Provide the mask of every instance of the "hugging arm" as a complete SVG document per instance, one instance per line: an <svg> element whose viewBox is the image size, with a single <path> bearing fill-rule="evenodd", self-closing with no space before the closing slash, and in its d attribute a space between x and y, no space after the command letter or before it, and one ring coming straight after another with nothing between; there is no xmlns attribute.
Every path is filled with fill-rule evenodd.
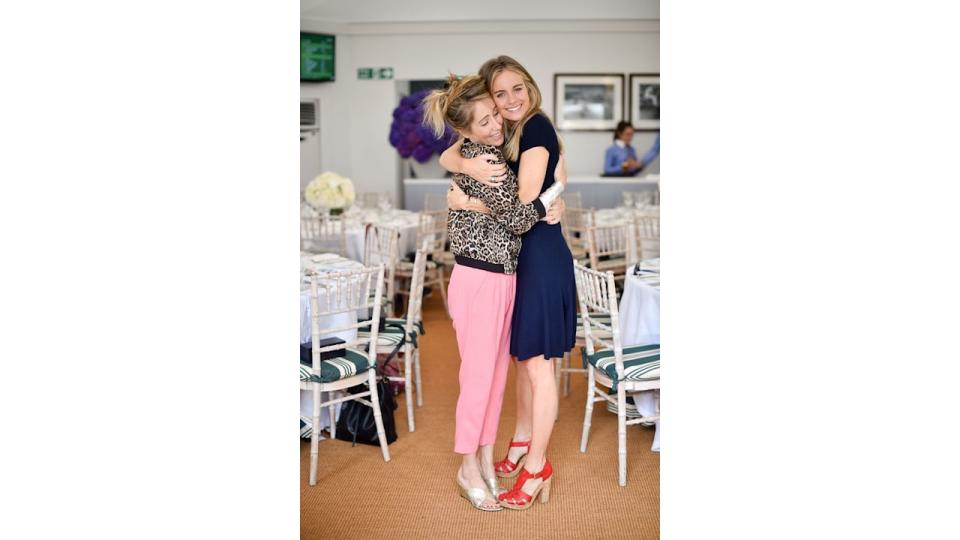
<svg viewBox="0 0 960 540"><path fill-rule="evenodd" d="M451 189L453 194L448 196L448 201L451 209L463 209L481 212L487 214L512 233L518 235L524 233L546 215L546 208L543 201L538 199L526 204L520 202L507 186L490 187L482 184L474 179L457 174L454 178L454 185ZM464 194L463 186L474 196L470 197Z"/></svg>
<svg viewBox="0 0 960 540"><path fill-rule="evenodd" d="M444 169L454 173L464 174L487 186L499 186L506 177L507 168L504 162L496 163L497 157L492 154L481 154L472 158L465 158L461 156L460 149L464 140L461 138L442 153L439 159L439 163Z"/></svg>

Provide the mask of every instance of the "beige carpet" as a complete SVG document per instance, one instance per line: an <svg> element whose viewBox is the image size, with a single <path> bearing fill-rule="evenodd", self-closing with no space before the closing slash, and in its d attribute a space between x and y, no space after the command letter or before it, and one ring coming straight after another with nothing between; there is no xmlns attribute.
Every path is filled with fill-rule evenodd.
<svg viewBox="0 0 960 540"><path fill-rule="evenodd" d="M659 454L650 451L654 432L652 427L627 426L627 486L620 488L617 483L616 416L607 411L602 403L595 407L587 453L579 453L587 381L579 374L572 375L570 396L562 398L548 456L556 469L550 502L522 511L503 510L494 514L477 511L458 495L454 479L460 458L453 453L454 413L458 392L458 356L453 329L444 312L438 294L424 301L424 315L427 332L422 341L423 407L415 409L416 432L407 432L404 394L399 395L396 416L398 440L390 445L391 461L385 464L378 447L331 440L320 441L318 483L309 487L309 441L301 442L301 537L338 539L461 538L540 539L659 538ZM511 367L499 432L496 456L501 459L512 434L515 415L514 373Z"/></svg>

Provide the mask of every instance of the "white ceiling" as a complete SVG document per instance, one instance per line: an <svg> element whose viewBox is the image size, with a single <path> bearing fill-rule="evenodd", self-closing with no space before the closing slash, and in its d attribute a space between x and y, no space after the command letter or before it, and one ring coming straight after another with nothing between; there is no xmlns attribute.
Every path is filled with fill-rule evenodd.
<svg viewBox="0 0 960 540"><path fill-rule="evenodd" d="M473 2L449 0L301 0L301 18L346 23L460 21L545 20L586 20L659 19L659 0L477 0Z"/></svg>

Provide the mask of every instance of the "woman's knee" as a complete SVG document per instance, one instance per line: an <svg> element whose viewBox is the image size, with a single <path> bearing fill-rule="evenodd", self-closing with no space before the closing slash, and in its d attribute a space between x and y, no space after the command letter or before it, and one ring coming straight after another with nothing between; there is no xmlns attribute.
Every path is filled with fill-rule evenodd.
<svg viewBox="0 0 960 540"><path fill-rule="evenodd" d="M547 379L552 380L555 378L553 366L553 362L544 359L542 355L530 359L523 363L526 370L527 377L530 381L531 386L535 388L540 384L543 384Z"/></svg>

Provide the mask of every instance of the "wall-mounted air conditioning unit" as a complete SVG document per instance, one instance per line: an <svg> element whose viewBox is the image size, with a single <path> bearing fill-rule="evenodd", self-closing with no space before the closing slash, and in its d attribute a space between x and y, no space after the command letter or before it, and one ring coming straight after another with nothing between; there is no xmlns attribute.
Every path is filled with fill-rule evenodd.
<svg viewBox="0 0 960 540"><path fill-rule="evenodd" d="M310 131L319 129L319 99L305 99L301 98L300 105L300 131Z"/></svg>

